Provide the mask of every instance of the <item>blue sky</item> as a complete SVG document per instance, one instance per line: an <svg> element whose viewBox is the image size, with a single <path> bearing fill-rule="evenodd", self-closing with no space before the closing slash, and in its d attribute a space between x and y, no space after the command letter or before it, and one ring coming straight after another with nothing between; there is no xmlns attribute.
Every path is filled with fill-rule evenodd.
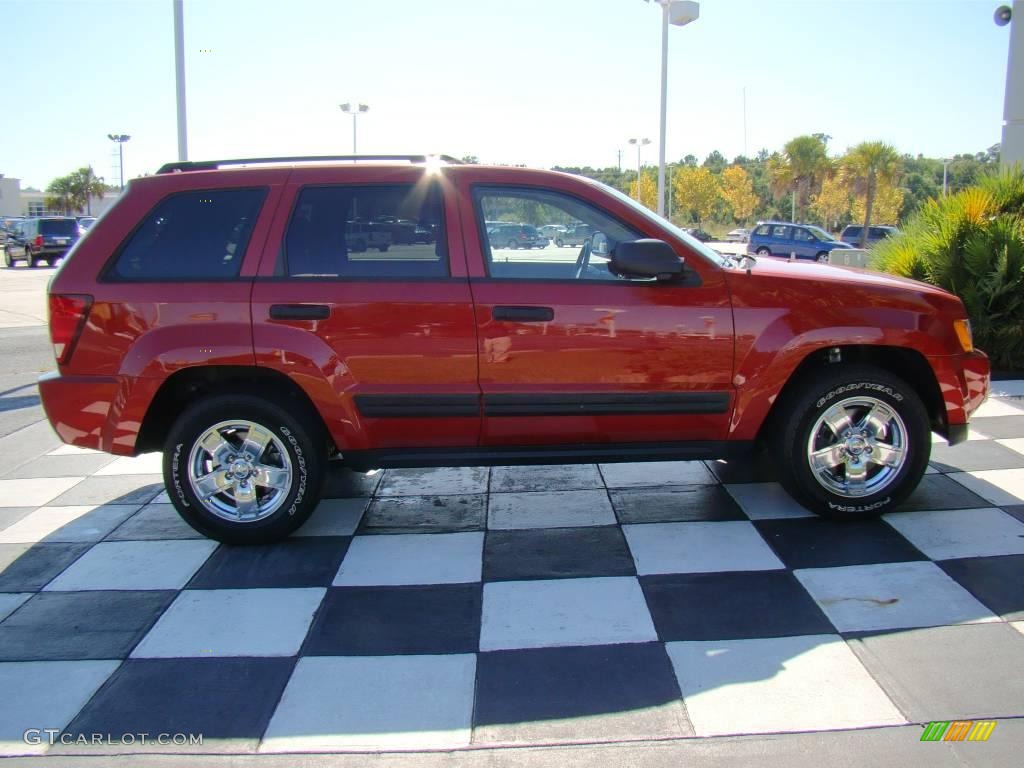
<svg viewBox="0 0 1024 768"><path fill-rule="evenodd" d="M371 111L359 119L359 151L475 154L484 162L613 166L621 149L625 168L637 163L628 137L658 137L661 9L636 0L185 0L189 159L351 152L351 119L337 108L342 101L364 101ZM795 134L829 133L833 154L865 139L884 139L904 152L936 156L983 150L999 140L1009 31L992 23L996 0L703 0L698 22L670 30L668 159L719 150L729 158L744 152L743 92L746 88L746 151L775 150ZM36 187L87 163L108 180L113 179L111 132L133 136L125 148L126 179L176 159L172 0L0 0L0 63L8 97L0 130L0 172ZM644 149L644 163L657 161L656 143Z"/></svg>

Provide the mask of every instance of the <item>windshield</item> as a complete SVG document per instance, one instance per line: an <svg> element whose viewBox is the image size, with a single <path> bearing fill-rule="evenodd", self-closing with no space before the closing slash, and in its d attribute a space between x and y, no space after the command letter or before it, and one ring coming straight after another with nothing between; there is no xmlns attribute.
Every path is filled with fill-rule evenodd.
<svg viewBox="0 0 1024 768"><path fill-rule="evenodd" d="M821 240L828 241L833 241L834 237L824 230L818 227L814 226L805 227Z"/></svg>
<svg viewBox="0 0 1024 768"><path fill-rule="evenodd" d="M668 229L674 236L683 241L694 250L700 253L713 263L723 266L728 266L732 263L725 257L671 222L657 215L628 196L616 189L600 182L587 179L592 183L613 195L649 221L664 229Z"/></svg>
<svg viewBox="0 0 1024 768"><path fill-rule="evenodd" d="M77 223L72 219L61 219L47 220L45 219L40 221L39 230L40 234L45 235L56 235L56 236L77 234Z"/></svg>

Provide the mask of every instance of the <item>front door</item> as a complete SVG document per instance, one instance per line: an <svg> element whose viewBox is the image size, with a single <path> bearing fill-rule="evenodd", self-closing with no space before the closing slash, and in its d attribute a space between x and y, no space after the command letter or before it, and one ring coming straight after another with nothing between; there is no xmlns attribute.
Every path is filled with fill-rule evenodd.
<svg viewBox="0 0 1024 768"><path fill-rule="evenodd" d="M675 283L627 279L611 273L607 255L617 242L660 234L628 214L603 209L587 199L588 190L474 184L463 175L463 219L479 340L480 378L484 409L482 446L549 445L710 441L725 439L732 400L733 321L722 271L694 256L686 281ZM529 253L509 251L502 243L486 239L484 222L505 219L535 225L556 220L574 230L592 232L580 246Z"/></svg>

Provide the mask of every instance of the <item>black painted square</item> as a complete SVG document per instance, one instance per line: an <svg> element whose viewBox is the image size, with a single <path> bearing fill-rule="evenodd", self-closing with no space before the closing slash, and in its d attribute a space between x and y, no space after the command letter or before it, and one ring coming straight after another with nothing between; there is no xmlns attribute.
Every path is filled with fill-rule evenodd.
<svg viewBox="0 0 1024 768"><path fill-rule="evenodd" d="M90 548L91 544L0 544L0 592L27 592L39 590L61 573Z"/></svg>
<svg viewBox="0 0 1024 768"><path fill-rule="evenodd" d="M653 522L743 520L747 518L732 497L720 486L689 486L661 490L647 488L614 490L608 492L619 523L649 523Z"/></svg>
<svg viewBox="0 0 1024 768"><path fill-rule="evenodd" d="M930 474L923 477L919 485L906 501L900 505L900 510L929 510L983 508L993 506L979 496L955 481L941 474Z"/></svg>
<svg viewBox="0 0 1024 768"><path fill-rule="evenodd" d="M486 536L483 557L483 580L488 581L592 577L601 576L631 576L636 574L634 562L620 528L616 526L489 531Z"/></svg>
<svg viewBox="0 0 1024 768"><path fill-rule="evenodd" d="M993 469L1011 469L1024 467L1024 455L1008 448L992 440L972 440L951 447L943 444L933 444L930 463L943 472L970 471Z"/></svg>
<svg viewBox="0 0 1024 768"><path fill-rule="evenodd" d="M291 658L234 658L230 659L183 659L129 660L122 665L64 731L70 734L169 733L202 734L205 739L258 739L262 737L296 662Z"/></svg>
<svg viewBox="0 0 1024 768"><path fill-rule="evenodd" d="M742 639L835 633L835 629L814 601L789 571L771 571L767 572L732 572L644 576L639 579L661 641Z"/></svg>
<svg viewBox="0 0 1024 768"><path fill-rule="evenodd" d="M503 651L479 654L477 670L477 685L474 722L478 725L513 724L549 719L559 719L626 712L659 706L679 699L681 695L671 663L661 643Z"/></svg>
<svg viewBox="0 0 1024 768"><path fill-rule="evenodd" d="M816 518L754 521L762 536L789 569L813 568L914 561L927 559L922 553L888 524L879 519L839 521Z"/></svg>
<svg viewBox="0 0 1024 768"><path fill-rule="evenodd" d="M310 628L302 651L302 655L381 655L475 653L479 647L482 589L480 584L369 587L343 587L329 589Z"/></svg>
<svg viewBox="0 0 1024 768"><path fill-rule="evenodd" d="M125 659L176 595L175 591L87 591L69 593L53 592L37 594L12 615L0 624L0 661L94 659Z"/></svg>
<svg viewBox="0 0 1024 768"><path fill-rule="evenodd" d="M281 588L321 587L330 585L348 549L351 537L293 537L271 545L251 546L220 546L195 575L188 586L194 589Z"/></svg>

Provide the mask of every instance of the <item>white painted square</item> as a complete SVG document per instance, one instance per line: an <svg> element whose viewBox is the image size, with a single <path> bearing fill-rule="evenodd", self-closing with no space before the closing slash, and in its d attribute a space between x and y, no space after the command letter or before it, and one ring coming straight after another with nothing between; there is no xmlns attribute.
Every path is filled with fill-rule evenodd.
<svg viewBox="0 0 1024 768"><path fill-rule="evenodd" d="M104 682L121 665L119 660L88 660L83 661L0 662L0 740L0 755L5 756L43 754L49 747L47 734L41 733L41 744L25 744L23 737L26 729L64 729Z"/></svg>
<svg viewBox="0 0 1024 768"><path fill-rule="evenodd" d="M743 733L765 733L831 730L902 724L907 721L841 638L833 635L711 641L667 642L666 649L675 670L688 714L697 736L710 736Z"/></svg>
<svg viewBox="0 0 1024 768"><path fill-rule="evenodd" d="M243 656L250 657L291 656L298 653L314 615L327 591L323 588L271 589L187 590L180 594L132 653L132 658L223 657Z"/></svg>
<svg viewBox="0 0 1024 768"><path fill-rule="evenodd" d="M216 548L218 542L203 539L197 540L102 542L93 547L45 587L45 591L117 590L161 590L182 588Z"/></svg>
<svg viewBox="0 0 1024 768"><path fill-rule="evenodd" d="M466 747L470 744L476 663L475 654L450 655L361 657L306 657L300 658L266 731L259 751L297 753L347 751L439 750Z"/></svg>
<svg viewBox="0 0 1024 768"><path fill-rule="evenodd" d="M1021 438L1004 439L996 440L998 444L1004 445L1003 446L1024 455L1024 437Z"/></svg>
<svg viewBox="0 0 1024 768"><path fill-rule="evenodd" d="M46 454L50 456L75 455L92 455L102 453L99 451L80 447L68 444L64 444Z"/></svg>
<svg viewBox="0 0 1024 768"><path fill-rule="evenodd" d="M719 482L712 472L700 461L664 461L660 462L612 463L599 465L607 487L612 488L668 486L679 485L715 485Z"/></svg>
<svg viewBox="0 0 1024 768"><path fill-rule="evenodd" d="M1023 635L1024 635L1024 621L1019 621L1015 622L1010 622L1011 626Z"/></svg>
<svg viewBox="0 0 1024 768"><path fill-rule="evenodd" d="M461 532L440 534L409 534L358 536L354 538L333 582L334 586L401 585L459 583L477 582L481 580L484 532Z"/></svg>
<svg viewBox="0 0 1024 768"><path fill-rule="evenodd" d="M70 489L85 478L80 476L72 477L40 478L0 480L0 507L36 507L43 506Z"/></svg>
<svg viewBox="0 0 1024 768"><path fill-rule="evenodd" d="M1019 379L1017 380L1008 380L992 381L990 384L990 397L1020 397L1024 396L1024 380Z"/></svg>
<svg viewBox="0 0 1024 768"><path fill-rule="evenodd" d="M725 488L749 518L753 520L798 518L814 517L814 514L798 503L779 483L773 482L755 483L725 484Z"/></svg>
<svg viewBox="0 0 1024 768"><path fill-rule="evenodd" d="M797 569L794 574L837 629L845 632L963 624L998 620L989 610L932 562L908 562L813 569Z"/></svg>
<svg viewBox="0 0 1024 768"><path fill-rule="evenodd" d="M370 501L370 498L349 498L347 499L324 499L317 506L312 515L292 536L349 536L354 534Z"/></svg>
<svg viewBox="0 0 1024 768"><path fill-rule="evenodd" d="M914 545L933 560L1017 554L1024 554L1024 524L1001 510L991 508L983 509L897 512L885 515L884 519Z"/></svg>
<svg viewBox="0 0 1024 768"><path fill-rule="evenodd" d="M977 431L973 427L969 427L967 441L979 441L991 439L989 436ZM944 445L948 445L947 439L934 432L931 435L931 440L932 444Z"/></svg>
<svg viewBox="0 0 1024 768"><path fill-rule="evenodd" d="M480 651L508 649L646 642L657 641L657 635L639 582L633 577L600 577L579 579L491 582L484 583Z"/></svg>
<svg viewBox="0 0 1024 768"><path fill-rule="evenodd" d="M26 601L33 596L33 593L0 593L0 622L11 614Z"/></svg>
<svg viewBox="0 0 1024 768"><path fill-rule="evenodd" d="M784 565L760 535L752 523L744 521L717 521L713 522L675 522L622 525L623 530L633 556L639 575L736 571L752 571L782 569Z"/></svg>
<svg viewBox="0 0 1024 768"><path fill-rule="evenodd" d="M98 476L107 475L159 474L163 471L163 452L151 452L132 457L121 457L103 467L93 474Z"/></svg>
<svg viewBox="0 0 1024 768"><path fill-rule="evenodd" d="M1002 506L1024 504L1024 469L1001 469L951 473L948 476L983 498L995 506Z"/></svg>
<svg viewBox="0 0 1024 768"><path fill-rule="evenodd" d="M1024 414L1024 406L1010 401L990 398L983 403L972 415L972 417L986 418L991 417L1020 416Z"/></svg>
<svg viewBox="0 0 1024 768"><path fill-rule="evenodd" d="M487 467L442 467L421 469L390 469L386 471L378 491L379 496L434 495L454 495L483 493L487 492L489 471Z"/></svg>
<svg viewBox="0 0 1024 768"><path fill-rule="evenodd" d="M82 506L42 507L0 532L0 543L75 542L99 541L139 509L138 505L88 505Z"/></svg>
<svg viewBox="0 0 1024 768"><path fill-rule="evenodd" d="M577 490L573 491L518 493L492 493L489 498L488 519L488 528L498 530L587 526L614 525L617 521L607 493L603 490Z"/></svg>

